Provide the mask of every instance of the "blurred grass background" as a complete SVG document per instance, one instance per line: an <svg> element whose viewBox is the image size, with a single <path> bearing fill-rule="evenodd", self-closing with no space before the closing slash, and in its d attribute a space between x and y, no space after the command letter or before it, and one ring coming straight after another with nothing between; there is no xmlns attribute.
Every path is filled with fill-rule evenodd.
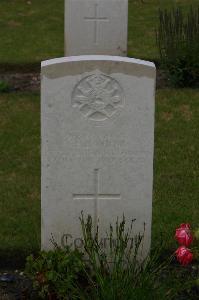
<svg viewBox="0 0 199 300"><path fill-rule="evenodd" d="M60 57L64 55L64 0L58 0L54 1L50 0L0 0L0 64L1 70L33 71L35 70L39 71L40 65L40 61L56 57ZM155 30L157 26L159 8L169 8L180 6L185 11L189 9L190 5L194 6L198 4L198 0L181 0L177 1L167 0L146 0L143 4L141 0L129 0L129 13L128 36L128 55L133 57L145 59L154 61L158 61L158 53L155 42Z"/></svg>

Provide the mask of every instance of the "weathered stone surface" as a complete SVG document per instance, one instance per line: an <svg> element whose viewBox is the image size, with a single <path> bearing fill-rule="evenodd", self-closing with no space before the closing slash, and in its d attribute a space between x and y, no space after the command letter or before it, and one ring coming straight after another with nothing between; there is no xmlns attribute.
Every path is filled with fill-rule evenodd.
<svg viewBox="0 0 199 300"><path fill-rule="evenodd" d="M76 238L81 238L81 234L79 218L81 211L92 216L96 227L99 218L100 236L104 239L110 223L114 224L118 216L120 220L124 214L128 223L132 219L136 218L134 233L143 232L144 222L146 226L144 250L146 254L150 246L151 230L152 193L153 171L154 125L154 97L155 67L153 63L127 58L107 56L81 56L77 57L67 57L42 62L42 107L41 111L42 135L42 249L48 249L52 246L50 239L52 234L56 242L60 243L64 234L70 233L70 242L74 242Z"/></svg>
<svg viewBox="0 0 199 300"><path fill-rule="evenodd" d="M128 0L65 0L65 56L75 55L94 54L119 55L124 56L126 55L127 47L127 34L128 12Z"/></svg>

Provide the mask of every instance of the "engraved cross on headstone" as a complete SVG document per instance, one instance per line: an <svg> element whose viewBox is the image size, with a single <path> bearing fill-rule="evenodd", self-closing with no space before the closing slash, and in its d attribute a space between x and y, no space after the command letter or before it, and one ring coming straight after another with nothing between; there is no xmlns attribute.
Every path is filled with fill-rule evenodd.
<svg viewBox="0 0 199 300"><path fill-rule="evenodd" d="M94 12L94 16L92 17L85 17L83 18L87 21L93 21L94 23L94 44L97 45L98 43L99 27L98 29L99 22L108 22L109 20L108 18L104 17L99 17L98 14L98 5L99 4L95 3Z"/></svg>
<svg viewBox="0 0 199 300"><path fill-rule="evenodd" d="M95 229L96 231L98 220L98 215L99 205L99 201L104 200L120 200L121 198L121 194L102 194L100 193L99 182L99 169L94 169L94 193L92 194L73 194L73 199L76 200L87 200L89 199L94 200L94 223Z"/></svg>

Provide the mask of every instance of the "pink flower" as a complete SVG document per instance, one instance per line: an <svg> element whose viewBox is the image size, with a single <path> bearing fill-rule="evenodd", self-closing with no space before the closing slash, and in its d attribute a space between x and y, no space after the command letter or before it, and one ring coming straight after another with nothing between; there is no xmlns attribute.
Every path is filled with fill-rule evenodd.
<svg viewBox="0 0 199 300"><path fill-rule="evenodd" d="M184 223L180 225L180 227L176 229L175 237L178 242L181 245L185 245L183 246L189 247L189 246L192 242L193 241L193 237L190 229L190 224L184 224Z"/></svg>
<svg viewBox="0 0 199 300"><path fill-rule="evenodd" d="M175 252L176 257L180 264L182 264L184 266L190 264L193 259L193 255L191 251L191 250L183 246L180 246Z"/></svg>

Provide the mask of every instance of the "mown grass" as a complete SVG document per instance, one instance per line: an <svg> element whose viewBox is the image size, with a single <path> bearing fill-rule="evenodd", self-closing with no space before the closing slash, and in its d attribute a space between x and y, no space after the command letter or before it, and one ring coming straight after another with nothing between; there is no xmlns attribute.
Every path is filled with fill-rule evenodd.
<svg viewBox="0 0 199 300"><path fill-rule="evenodd" d="M159 9L171 9L177 6L182 8L185 14L187 10L189 10L190 6L197 7L195 6L199 4L197 0L188 1L190 0L143 0L145 1L137 0L129 0L129 8L128 39L128 55L134 57L159 62L159 57L158 50L156 44L156 30L158 22L158 13Z"/></svg>
<svg viewBox="0 0 199 300"><path fill-rule="evenodd" d="M198 220L199 206L198 198L199 190L199 159L198 155L199 141L198 135L199 119L199 90L186 89L182 90L163 89L157 91L156 106L155 146L154 177L153 215L153 244L160 238L161 232L168 241L168 248L174 244L173 236L175 228L178 224L187 222L192 224L195 228L199 226Z"/></svg>
<svg viewBox="0 0 199 300"><path fill-rule="evenodd" d="M0 147L1 151L0 160L0 246L0 264L5 263L10 256L15 263L21 257L38 250L40 246L40 123L39 94L9 93L0 95ZM167 242L164 250L172 251L174 247L173 235L176 227L183 222L189 222L195 227L199 225L198 218L199 204L198 200L199 188L199 159L198 155L199 141L198 137L199 119L199 90L183 89L185 90L165 89L157 91L156 104L155 156L154 173L153 222L152 235L153 245L158 244L162 235Z"/></svg>
<svg viewBox="0 0 199 300"><path fill-rule="evenodd" d="M6 264L10 257L16 262L32 251L40 248L40 145L39 96L30 94L6 94L0 96L0 165L0 225L0 264Z"/></svg>
<svg viewBox="0 0 199 300"><path fill-rule="evenodd" d="M48 1L50 0L0 0L0 66L2 71L7 70L23 71L38 70L39 72L40 61L51 58L63 56L64 52L64 0ZM158 53L155 42L155 29L157 25L159 8L171 8L177 5L182 7L186 11L189 6L198 4L198 0L163 0L147 0L142 2L141 0L129 0L129 26L128 49L129 56L158 61Z"/></svg>
<svg viewBox="0 0 199 300"><path fill-rule="evenodd" d="M35 63L37 65L39 70L40 61L49 58L63 56L64 52L64 0L58 0L54 1L50 0L34 0L30 1L22 0L0 0L0 34L1 38L0 47L0 64L4 64L4 68L8 69L13 67L17 70L17 65L23 65L27 70L33 68Z"/></svg>

